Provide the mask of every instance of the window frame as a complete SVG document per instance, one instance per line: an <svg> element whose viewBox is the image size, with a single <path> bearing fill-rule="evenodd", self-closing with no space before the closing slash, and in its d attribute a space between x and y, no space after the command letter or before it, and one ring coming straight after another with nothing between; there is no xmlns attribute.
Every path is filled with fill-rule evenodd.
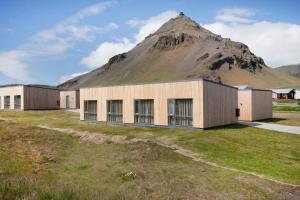
<svg viewBox="0 0 300 200"><path fill-rule="evenodd" d="M154 99L134 99L134 124L143 125L154 125ZM140 111L139 109L141 108L143 100L144 101L149 101L151 102L150 109L150 114L140 114L141 109ZM139 122L142 121L143 121L144 118L144 122ZM135 109L137 108L138 110ZM152 115L151 113L152 111ZM146 122L147 121L149 122Z"/></svg>
<svg viewBox="0 0 300 200"><path fill-rule="evenodd" d="M21 95L14 95L14 110L21 110L21 103L22 105L21 99L22 99ZM18 100L20 101L19 104L16 104L16 97L17 97L21 98Z"/></svg>
<svg viewBox="0 0 300 200"><path fill-rule="evenodd" d="M97 110L98 106L98 101L96 100L84 100L84 121L97 121L98 114ZM93 108L91 105L87 105L90 103L95 103L95 105ZM90 106L88 110L87 112L87 107Z"/></svg>
<svg viewBox="0 0 300 200"><path fill-rule="evenodd" d="M111 100L107 100L106 103L106 112L107 120L105 120L109 123L123 123L123 100L121 99L115 99ZM118 103L116 102L121 103L119 108L115 107L112 106L115 106L111 103ZM116 110L119 109L122 111L120 112L110 113L113 111L111 110Z"/></svg>
<svg viewBox="0 0 300 200"><path fill-rule="evenodd" d="M9 110L10 108L10 96L4 96L3 100L4 102L3 101L4 104L4 108L3 106L4 110ZM6 99L8 98L9 100L7 105L7 103Z"/></svg>
<svg viewBox="0 0 300 200"><path fill-rule="evenodd" d="M167 100L168 112L168 126L171 127L193 127L193 98L171 98ZM189 108L191 113L190 114L192 115L187 116L176 114L176 108L177 110L176 103L179 101L183 101L181 100L190 101L191 101L190 108ZM174 102L173 107L173 112L171 115L170 110L170 102L172 101ZM188 124L186 125L182 124L182 122L184 122ZM181 125L180 123L179 123L177 122L181 121ZM178 104L177 106L179 106Z"/></svg>

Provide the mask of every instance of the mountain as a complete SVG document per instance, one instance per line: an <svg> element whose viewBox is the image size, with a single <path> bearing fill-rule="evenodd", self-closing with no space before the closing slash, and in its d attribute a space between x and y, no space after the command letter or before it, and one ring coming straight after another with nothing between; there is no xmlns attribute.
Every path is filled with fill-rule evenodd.
<svg viewBox="0 0 300 200"><path fill-rule="evenodd" d="M299 64L293 65L287 65L276 68L276 70L278 70L291 76L293 76L299 78L300 78L300 62Z"/></svg>
<svg viewBox="0 0 300 200"><path fill-rule="evenodd" d="M114 56L104 65L88 73L72 79L58 86L64 89L77 89L81 87L112 85L134 83L145 83L158 81L179 80L187 79L204 78L230 85L251 85L260 88L283 87L285 86L300 85L300 80L289 76L265 65L263 59L254 55L245 44L239 42L235 42L215 34L205 29L182 13L178 17L171 19L163 25L154 33L149 35L140 43L131 50L125 53Z"/></svg>

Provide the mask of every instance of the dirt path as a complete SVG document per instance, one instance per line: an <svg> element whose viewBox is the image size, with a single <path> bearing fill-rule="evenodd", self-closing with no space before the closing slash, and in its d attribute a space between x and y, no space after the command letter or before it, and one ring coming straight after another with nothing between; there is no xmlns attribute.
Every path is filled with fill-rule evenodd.
<svg viewBox="0 0 300 200"><path fill-rule="evenodd" d="M277 183L283 185L293 187L300 187L300 185L298 185L287 183L270 178L263 175L252 172L245 171L232 168L223 166L215 163L203 160L199 154L192 151L184 148L171 142L163 140L157 141L153 141L145 139L141 139L137 138L129 139L126 136L116 135L111 136L109 135L98 133L93 133L85 131L84 132L78 131L71 129L55 128L51 128L47 126L37 126L40 128L61 132L75 137L79 137L80 139L98 144L101 144L107 142L112 142L122 144L128 144L138 142L153 142L159 145L167 148L178 154L189 158L196 162L200 162L205 164L211 166L231 171L238 172L254 176L259 178Z"/></svg>

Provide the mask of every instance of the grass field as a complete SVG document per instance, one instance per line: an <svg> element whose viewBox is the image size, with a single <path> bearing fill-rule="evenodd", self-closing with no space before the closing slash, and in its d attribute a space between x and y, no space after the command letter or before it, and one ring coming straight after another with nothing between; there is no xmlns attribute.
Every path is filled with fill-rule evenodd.
<svg viewBox="0 0 300 200"><path fill-rule="evenodd" d="M264 120L264 122L266 122L278 124L293 126L300 126L300 112L285 112L279 111L281 112L273 112L273 117L272 119Z"/></svg>
<svg viewBox="0 0 300 200"><path fill-rule="evenodd" d="M274 106L272 107L273 111L279 112L277 111L288 112L300 112L300 106Z"/></svg>
<svg viewBox="0 0 300 200"><path fill-rule="evenodd" d="M278 103L282 103L285 104L283 103L293 104L297 104L298 100L296 99L274 99L271 101Z"/></svg>
<svg viewBox="0 0 300 200"><path fill-rule="evenodd" d="M198 154L203 159L220 165L263 175L278 180L294 184L300 184L300 136L280 133L237 125L203 131L135 127L122 125L114 125L83 123L78 120L78 114L62 111L47 111L43 112L0 112L0 118L7 120L0 122L0 199L146 199L295 199L300 198L300 189L283 185L239 172L235 172L193 161L189 158L177 154L171 149L158 145L156 142L179 145ZM109 135L126 135L127 139L136 138L146 139L150 142L121 143L107 142L100 144L85 141L56 131L38 128L38 124L50 127L71 129Z"/></svg>

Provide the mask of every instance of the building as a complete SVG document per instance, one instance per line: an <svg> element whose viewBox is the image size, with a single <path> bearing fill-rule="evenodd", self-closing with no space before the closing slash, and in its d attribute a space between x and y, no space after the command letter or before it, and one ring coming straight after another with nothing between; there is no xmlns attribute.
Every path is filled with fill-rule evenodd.
<svg viewBox="0 0 300 200"><path fill-rule="evenodd" d="M153 126L186 127L201 128L207 128L232 124L237 122L236 110L238 105L237 92L237 88L220 84L205 80L196 80L171 82L131 85L126 85L102 87L90 88L80 88L80 119L87 121L94 121L114 123L120 123Z"/></svg>
<svg viewBox="0 0 300 200"><path fill-rule="evenodd" d="M59 90L53 87L48 86L36 85L26 85L16 84L14 85L6 85L0 86L0 109L9 110L40 110L55 109L59 109Z"/></svg>
<svg viewBox="0 0 300 200"><path fill-rule="evenodd" d="M80 94L79 90L76 90L72 91L60 91L60 108L63 109L79 109L80 103Z"/></svg>
<svg viewBox="0 0 300 200"><path fill-rule="evenodd" d="M282 89L272 89L272 98L275 99L294 99L295 97L294 98L295 94L295 90L291 88L286 88Z"/></svg>
<svg viewBox="0 0 300 200"><path fill-rule="evenodd" d="M239 115L238 120L245 121L253 121L272 118L272 91L270 90L248 89L244 89L246 90L239 90L238 93L238 99Z"/></svg>
<svg viewBox="0 0 300 200"><path fill-rule="evenodd" d="M300 100L300 89L296 89L295 92L295 94L294 98Z"/></svg>

